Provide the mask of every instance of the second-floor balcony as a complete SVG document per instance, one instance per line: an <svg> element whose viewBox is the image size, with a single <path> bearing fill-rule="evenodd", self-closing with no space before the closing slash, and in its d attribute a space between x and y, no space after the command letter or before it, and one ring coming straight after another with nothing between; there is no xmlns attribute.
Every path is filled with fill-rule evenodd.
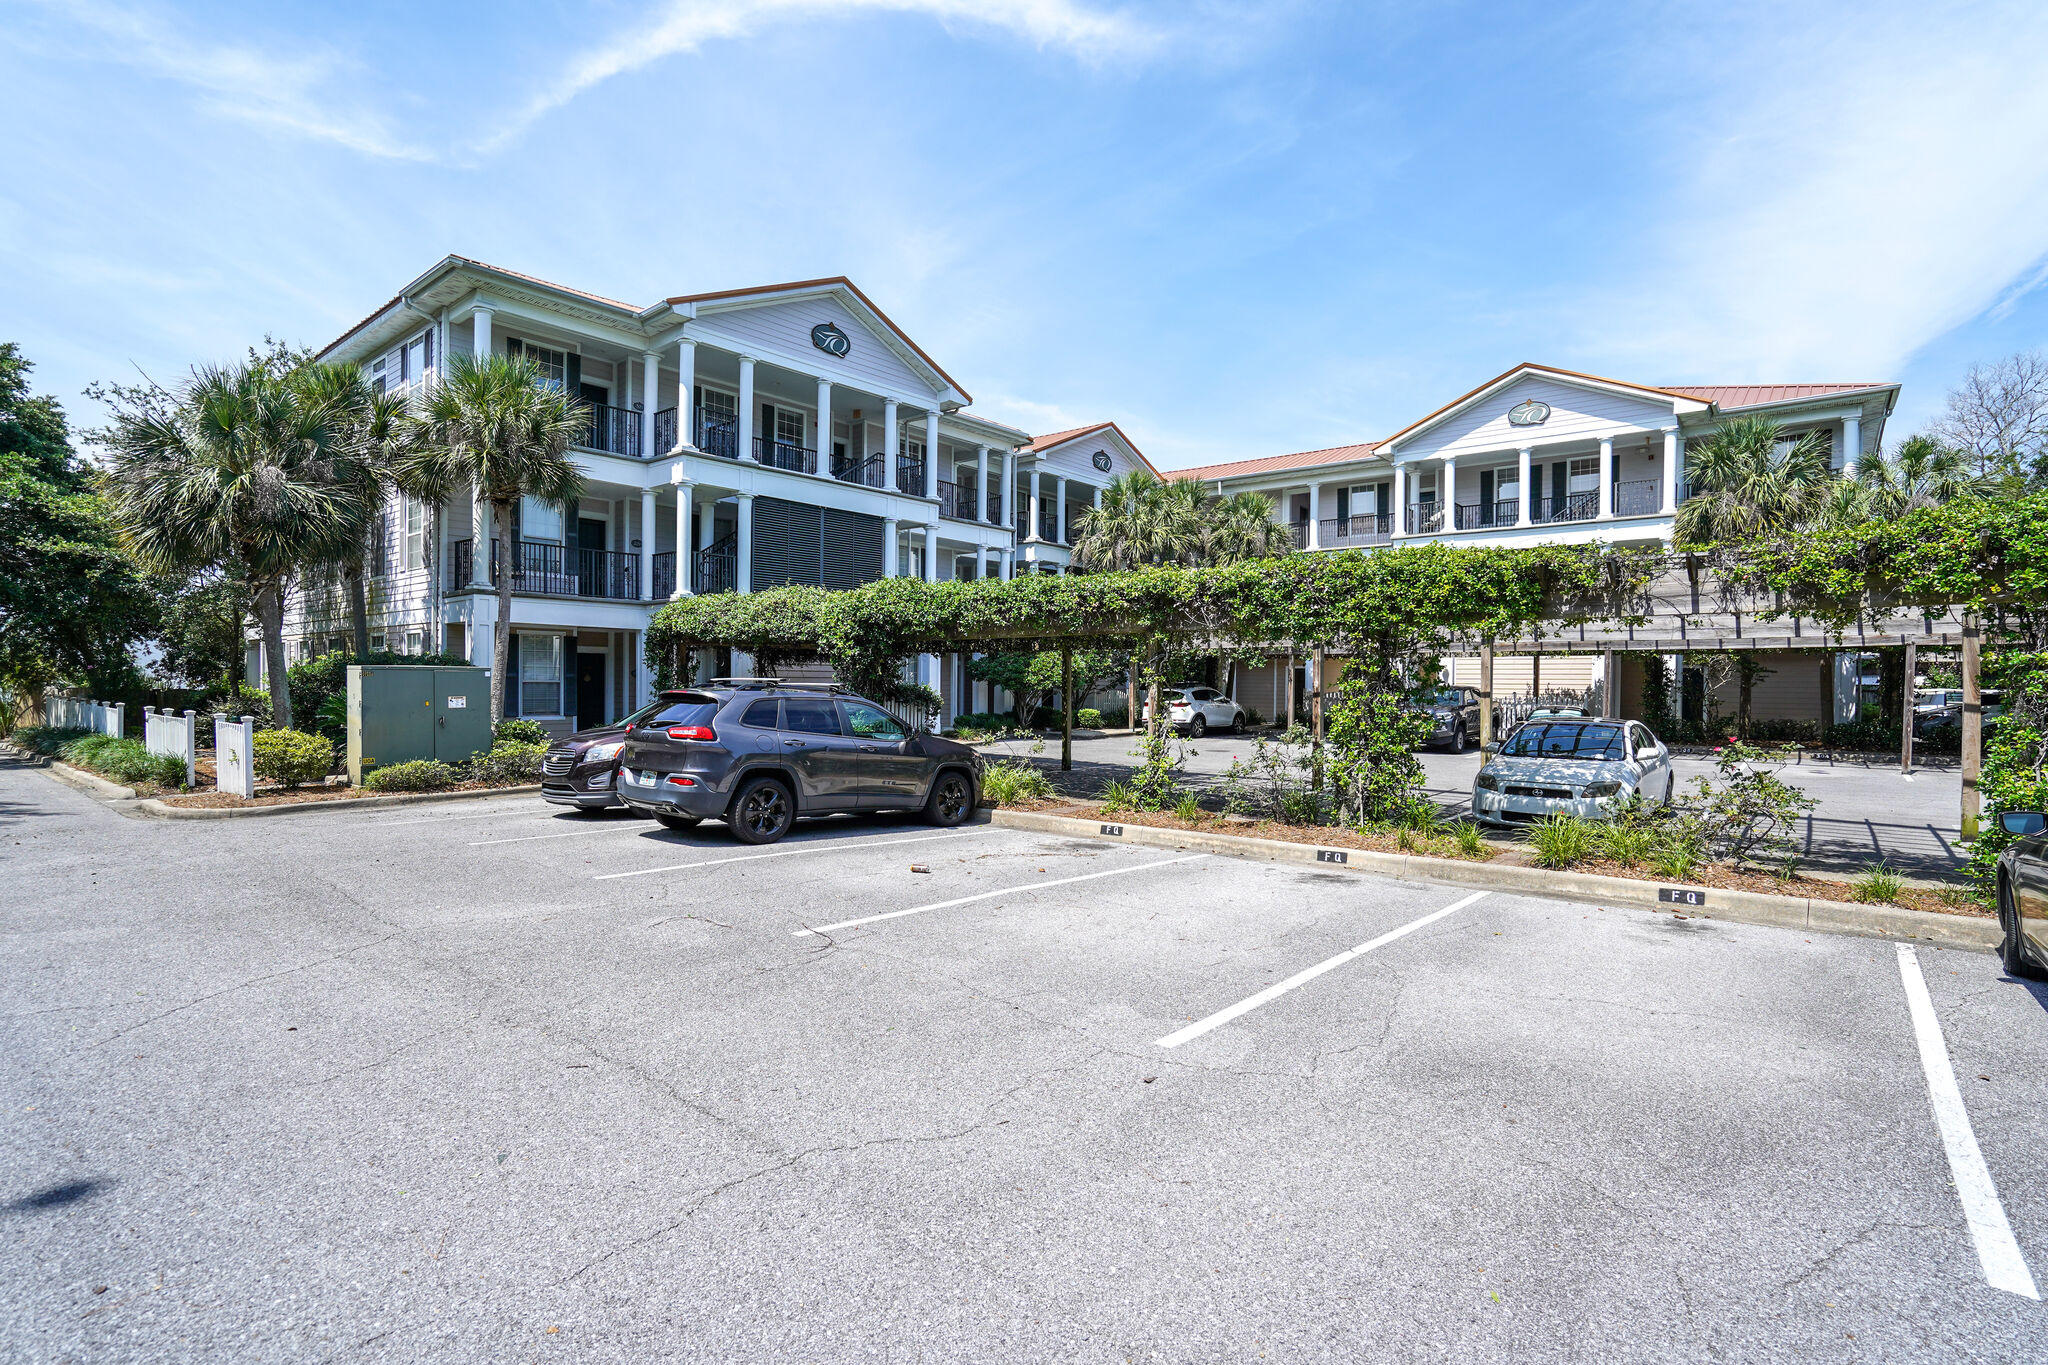
<svg viewBox="0 0 2048 1365"><path fill-rule="evenodd" d="M1347 548L1390 544L1393 537L1394 517L1392 513L1368 513L1322 520L1319 527L1319 538L1322 548Z"/></svg>
<svg viewBox="0 0 2048 1365"><path fill-rule="evenodd" d="M638 411L606 404L587 404L587 427L580 443L586 448L617 455L638 458L642 453L642 414Z"/></svg>
<svg viewBox="0 0 2048 1365"><path fill-rule="evenodd" d="M817 452L812 448L757 434L753 439L753 457L756 462L769 467L813 474L817 473Z"/></svg>
<svg viewBox="0 0 2048 1365"><path fill-rule="evenodd" d="M937 484L941 515L956 519L972 521L979 519L978 500L975 487L942 480Z"/></svg>
<svg viewBox="0 0 2048 1365"><path fill-rule="evenodd" d="M895 485L899 491L920 496L924 495L926 464L924 458L899 455L896 460Z"/></svg>
<svg viewBox="0 0 2048 1365"><path fill-rule="evenodd" d="M858 458L848 455L834 454L831 460L831 473L834 478L844 482L871 488L883 488L885 461L879 453Z"/></svg>
<svg viewBox="0 0 2048 1365"><path fill-rule="evenodd" d="M640 596L639 556L633 552L586 549L539 541L515 541L515 564L512 580L513 592L617 600L637 600ZM474 564L472 540L454 541L449 558L448 591L459 591L471 587ZM494 586L503 570L502 541L491 541L490 581Z"/></svg>

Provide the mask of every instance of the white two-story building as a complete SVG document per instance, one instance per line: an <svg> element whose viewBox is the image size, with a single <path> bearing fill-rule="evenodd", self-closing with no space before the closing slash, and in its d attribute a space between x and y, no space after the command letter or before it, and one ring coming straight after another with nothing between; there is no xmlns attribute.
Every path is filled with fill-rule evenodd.
<svg viewBox="0 0 2048 1365"><path fill-rule="evenodd" d="M1039 437L971 413L969 392L844 277L679 296L636 307L451 255L319 353L322 360L358 363L386 388L433 384L455 354L518 354L588 404L589 428L571 453L585 480L582 498L568 510L528 502L504 528L473 498L436 509L401 499L390 508L370 581L372 647L445 650L490 665L499 575L512 577L514 680L507 711L563 730L610 720L640 705L652 689L643 638L653 610L675 595L800 584L846 587L893 574L940 580L1063 570L1076 517L1116 475L1151 466L1112 422ZM339 594L301 590L287 615L288 655L294 662L339 646L349 626ZM958 657L920 659L919 676L946 696L946 717L989 703L984 686L969 685Z"/></svg>

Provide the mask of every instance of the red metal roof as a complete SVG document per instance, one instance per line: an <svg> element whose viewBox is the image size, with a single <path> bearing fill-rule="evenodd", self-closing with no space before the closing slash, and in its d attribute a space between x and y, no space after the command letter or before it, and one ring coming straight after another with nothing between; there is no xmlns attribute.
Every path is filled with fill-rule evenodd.
<svg viewBox="0 0 2048 1365"><path fill-rule="evenodd" d="M1037 436L1019 450L1023 454L1035 454L1088 434L1100 431L1113 431L1148 470L1158 477L1175 477L1161 474L1128 436L1112 421L1091 424Z"/></svg>
<svg viewBox="0 0 2048 1365"><path fill-rule="evenodd" d="M1197 479L1219 479L1338 463L1366 458L1375 453L1381 443L1371 442L1310 451L1293 453L1170 471L1163 476L1174 480Z"/></svg>
<svg viewBox="0 0 2048 1365"><path fill-rule="evenodd" d="M1837 394L1887 389L1895 386L1885 382L1857 383L1710 385L1668 385L1670 391L1687 394L1715 404L1724 411L1734 409Z"/></svg>

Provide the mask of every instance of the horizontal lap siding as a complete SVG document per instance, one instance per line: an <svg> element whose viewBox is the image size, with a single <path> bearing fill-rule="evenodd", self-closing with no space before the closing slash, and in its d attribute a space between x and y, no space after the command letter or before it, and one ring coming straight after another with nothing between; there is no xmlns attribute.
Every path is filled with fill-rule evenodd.
<svg viewBox="0 0 2048 1365"><path fill-rule="evenodd" d="M1516 383L1442 425L1400 444L1399 453L1408 458L1509 450L1525 445L1547 445L1575 438L1590 439L1669 424L1674 421L1671 402L1631 398L1554 381L1528 379ZM1523 401L1532 399L1549 404L1553 411L1541 425L1520 427L1509 424L1507 413Z"/></svg>
<svg viewBox="0 0 2048 1365"><path fill-rule="evenodd" d="M756 350L764 349L808 360L811 374L886 396L907 396L930 392L929 383L914 372L879 335L834 298L818 297L700 313L704 328L740 343L753 342ZM846 357L833 357L815 347L810 336L814 324L830 322L846 334L852 345Z"/></svg>

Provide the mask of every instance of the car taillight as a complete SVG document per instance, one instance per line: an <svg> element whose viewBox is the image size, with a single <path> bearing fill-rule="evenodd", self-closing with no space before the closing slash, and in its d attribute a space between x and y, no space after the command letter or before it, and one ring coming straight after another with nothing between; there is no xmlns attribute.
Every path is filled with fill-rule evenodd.
<svg viewBox="0 0 2048 1365"><path fill-rule="evenodd" d="M707 726L672 726L667 728L666 733L669 738L680 740L715 740L715 730Z"/></svg>

